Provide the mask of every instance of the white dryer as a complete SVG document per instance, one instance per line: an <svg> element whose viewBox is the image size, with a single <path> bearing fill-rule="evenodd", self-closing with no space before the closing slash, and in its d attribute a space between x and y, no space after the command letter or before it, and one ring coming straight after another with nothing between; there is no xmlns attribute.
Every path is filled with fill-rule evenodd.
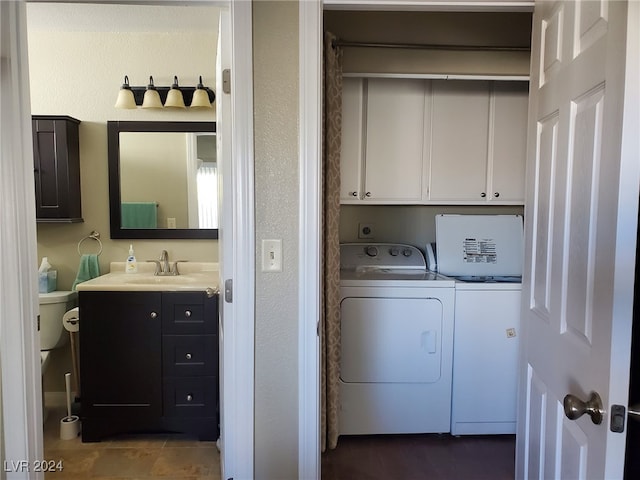
<svg viewBox="0 0 640 480"><path fill-rule="evenodd" d="M341 244L341 331L340 434L388 434L450 432L454 301L455 281L435 273L427 271L423 254L415 246L379 243L375 244Z"/></svg>

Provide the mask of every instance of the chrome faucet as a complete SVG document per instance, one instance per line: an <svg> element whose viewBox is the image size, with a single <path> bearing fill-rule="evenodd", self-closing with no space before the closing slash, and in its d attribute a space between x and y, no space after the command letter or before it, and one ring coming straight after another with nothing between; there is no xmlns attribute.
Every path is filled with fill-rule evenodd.
<svg viewBox="0 0 640 480"><path fill-rule="evenodd" d="M168 259L168 253L166 250L162 250L160 258L161 270L165 275L169 273L170 271L170 267Z"/></svg>
<svg viewBox="0 0 640 480"><path fill-rule="evenodd" d="M166 250L162 250L161 255L159 260L147 260L155 264L155 268L154 275L159 276L175 276L180 275L178 268L178 263L184 261L182 260L175 261L172 269L169 262L168 253Z"/></svg>

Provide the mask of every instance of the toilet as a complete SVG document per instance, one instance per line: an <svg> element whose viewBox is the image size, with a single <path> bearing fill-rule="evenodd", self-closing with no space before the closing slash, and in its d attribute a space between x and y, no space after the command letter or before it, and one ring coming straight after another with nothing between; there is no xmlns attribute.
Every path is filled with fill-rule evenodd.
<svg viewBox="0 0 640 480"><path fill-rule="evenodd" d="M69 340L69 334L64 328L62 319L64 314L77 305L77 292L73 291L54 291L49 293L39 293L39 301L40 331L39 329L41 358L41 371L43 375L50 359L50 351L54 349L60 348L67 344Z"/></svg>
<svg viewBox="0 0 640 480"><path fill-rule="evenodd" d="M51 350L57 349L66 345L69 341L69 332L64 328L63 321L63 317L66 312L77 305L77 292L73 291L55 291L48 293L39 293L39 315L40 319L39 332L40 341L41 375L44 380L44 374L50 361ZM45 407L44 396L44 390L42 397L43 415L43 422L46 422L48 415L48 411Z"/></svg>

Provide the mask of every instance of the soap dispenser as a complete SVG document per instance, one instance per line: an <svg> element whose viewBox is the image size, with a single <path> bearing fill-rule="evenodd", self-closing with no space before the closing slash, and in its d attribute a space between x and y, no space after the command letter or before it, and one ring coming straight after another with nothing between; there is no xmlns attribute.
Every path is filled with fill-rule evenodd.
<svg viewBox="0 0 640 480"><path fill-rule="evenodd" d="M125 269L125 273L137 273L137 263L132 244L130 244L128 257L127 257Z"/></svg>

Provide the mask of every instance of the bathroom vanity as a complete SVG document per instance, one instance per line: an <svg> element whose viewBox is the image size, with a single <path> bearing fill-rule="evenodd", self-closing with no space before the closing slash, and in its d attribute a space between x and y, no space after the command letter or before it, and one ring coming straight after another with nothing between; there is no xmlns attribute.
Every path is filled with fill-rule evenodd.
<svg viewBox="0 0 640 480"><path fill-rule="evenodd" d="M115 274L106 275L79 285L81 400L82 442L96 442L112 434L142 432L179 432L193 434L201 440L216 440L219 435L218 313L218 292L214 285L203 289L206 276L182 275L175 277L155 277L151 274Z"/></svg>

